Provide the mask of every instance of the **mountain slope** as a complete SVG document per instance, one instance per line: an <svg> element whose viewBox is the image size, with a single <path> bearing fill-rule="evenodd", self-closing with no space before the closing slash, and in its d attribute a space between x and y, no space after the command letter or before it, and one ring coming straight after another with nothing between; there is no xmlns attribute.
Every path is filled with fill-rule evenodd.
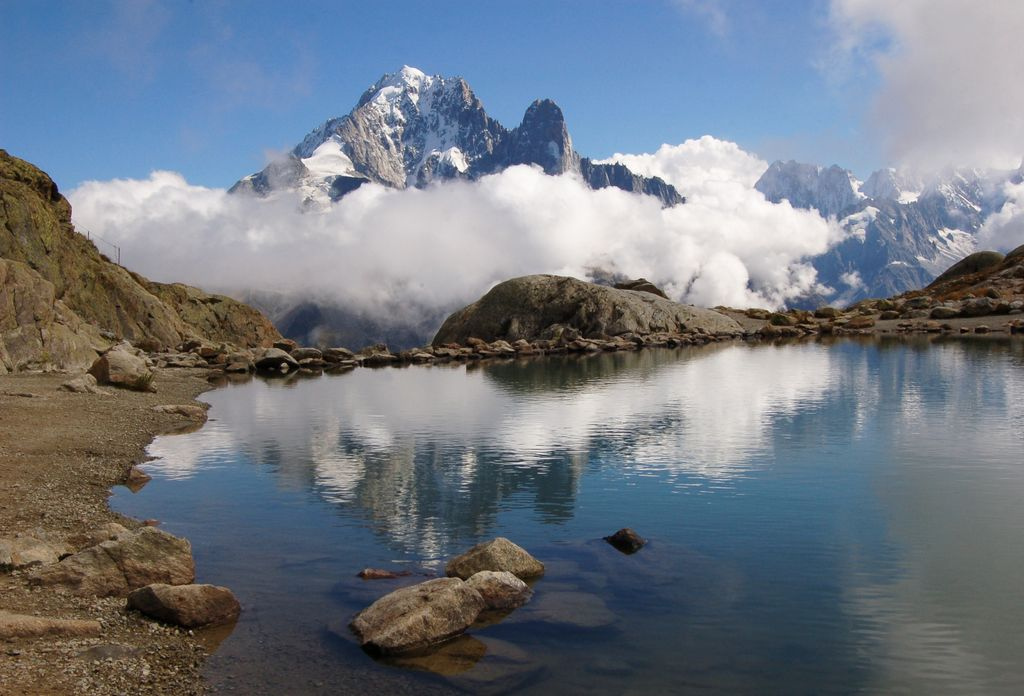
<svg viewBox="0 0 1024 696"><path fill-rule="evenodd" d="M125 339L137 343L144 341L154 347L173 348L186 339L199 339L245 346L269 345L279 334L265 317L240 302L185 286L154 283L115 264L102 256L90 240L76 232L71 222L71 208L50 177L31 164L0 150L0 259L3 263L3 288L0 292L0 360L3 370L42 368L71 369L79 366L112 339ZM7 358L3 358L3 345L8 346Z"/></svg>
<svg viewBox="0 0 1024 696"><path fill-rule="evenodd" d="M575 152L561 109L552 100L538 100L529 106L520 125L510 131L486 114L483 106L464 79L428 75L407 66L395 73L385 75L366 91L349 114L328 120L312 131L284 158L237 182L230 191L265 195L281 189L299 190L311 204L327 205L369 181L395 188L424 187L435 181L478 178L519 164L536 165L548 174L574 173L594 189L613 187L657 197L667 207L686 201L671 185L656 177L637 176L621 165L596 164Z"/></svg>
<svg viewBox="0 0 1024 696"><path fill-rule="evenodd" d="M795 207L816 210L825 217L835 217L847 234L845 240L812 261L821 281L838 292L830 298L809 298L808 305L826 299L834 305L849 304L868 297L886 297L926 285L952 263L975 251L975 236L989 214L1001 209L1006 197L1000 192L1014 172L984 172L976 170L949 170L927 182L890 168L874 172L862 185L850 172L835 165L828 168L803 163L775 161L754 186L771 202L787 200Z"/></svg>

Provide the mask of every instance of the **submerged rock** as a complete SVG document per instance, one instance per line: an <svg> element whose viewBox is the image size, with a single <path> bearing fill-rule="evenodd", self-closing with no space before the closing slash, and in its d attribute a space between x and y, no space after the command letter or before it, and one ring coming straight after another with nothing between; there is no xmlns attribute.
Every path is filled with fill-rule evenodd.
<svg viewBox="0 0 1024 696"><path fill-rule="evenodd" d="M458 578L439 578L397 590L382 597L355 616L350 625L364 647L383 654L396 654L420 649L436 644L461 633L471 625L486 604L480 594Z"/></svg>
<svg viewBox="0 0 1024 696"><path fill-rule="evenodd" d="M159 583L154 583L138 589L128 594L127 607L164 622L190 628L201 626L228 623L237 619L241 610L240 604L228 588L206 584L171 585Z"/></svg>
<svg viewBox="0 0 1024 696"><path fill-rule="evenodd" d="M604 540L623 553L630 554L634 553L644 546L647 542L631 528L622 528L612 535L604 537Z"/></svg>
<svg viewBox="0 0 1024 696"><path fill-rule="evenodd" d="M507 571L521 579L527 579L544 575L544 565L522 548L505 538L498 537L490 541L479 544L448 562L445 571L446 575L467 579L481 571Z"/></svg>

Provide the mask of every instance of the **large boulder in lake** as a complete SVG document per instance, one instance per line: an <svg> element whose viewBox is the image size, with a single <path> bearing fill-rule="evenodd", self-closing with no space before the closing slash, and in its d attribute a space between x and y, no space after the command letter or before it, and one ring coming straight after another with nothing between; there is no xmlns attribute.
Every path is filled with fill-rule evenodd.
<svg viewBox="0 0 1024 696"><path fill-rule="evenodd" d="M709 332L738 332L742 329L734 320L718 312L677 303L648 292L613 288L566 277L550 275L531 275L512 279L499 284L474 303L450 315L433 339L433 344L464 343L472 336L489 342L500 339L512 342L521 339L532 341L550 334L560 326L576 330L586 337L611 336L629 333L644 334L663 332L672 333L702 329Z"/></svg>
<svg viewBox="0 0 1024 696"><path fill-rule="evenodd" d="M544 565L520 546L503 537L498 537L490 541L479 544L453 559L445 567L446 576L458 577L465 580L482 571L507 571L521 579L528 579L541 576L544 572Z"/></svg>
<svg viewBox="0 0 1024 696"><path fill-rule="evenodd" d="M142 528L87 548L39 571L30 581L37 586L61 588L78 596L125 596L132 590L154 583L163 583L176 585L192 583L194 576L194 563L189 542L152 527Z"/></svg>
<svg viewBox="0 0 1024 696"><path fill-rule="evenodd" d="M381 598L355 616L350 625L364 647L383 654L396 654L428 647L464 632L473 622L485 606L484 600L478 592L458 578L439 578L397 590Z"/></svg>

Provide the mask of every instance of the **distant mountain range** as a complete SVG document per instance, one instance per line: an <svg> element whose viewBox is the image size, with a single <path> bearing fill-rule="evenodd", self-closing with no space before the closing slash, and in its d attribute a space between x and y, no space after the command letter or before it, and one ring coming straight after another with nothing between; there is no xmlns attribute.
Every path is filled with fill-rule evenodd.
<svg viewBox="0 0 1024 696"><path fill-rule="evenodd" d="M313 130L283 158L235 183L230 192L262 196L285 190L300 192L308 206L325 207L368 182L400 189L459 179L474 180L519 164L536 165L549 175L573 173L593 189L612 187L656 197L665 208L686 203L683 195L663 179L635 174L622 164L596 163L576 152L560 108L551 100L537 100L529 106L520 125L510 130L490 117L464 78L432 76L407 66L370 86L348 114L327 120ZM1005 183L1024 179L1024 170L988 171L955 168L927 180L892 169L878 170L862 183L847 169L776 160L754 185L771 202L789 201L794 207L817 210L824 217L834 217L848 236L826 253L808 260L817 271L819 281L832 291L799 298L794 307L845 306L869 297L886 297L924 286L952 264L976 250L976 234L988 216L1003 207ZM255 289L243 298L266 310L283 333L303 343L343 340L353 345L386 339L401 346L420 343L443 314L425 309L417 326L398 325L315 301L270 296Z"/></svg>
<svg viewBox="0 0 1024 696"><path fill-rule="evenodd" d="M972 169L952 169L926 181L888 168L874 172L863 184L851 172L834 165L827 168L811 164L775 161L754 185L771 202L789 201L794 207L817 210L823 217L835 217L849 236L825 254L811 259L821 282L836 290L834 294L804 298L800 305L811 307L827 303L842 307L867 297L886 297L925 286L952 264L976 250L976 234L988 216L1001 208L1006 200L1004 188L1008 182L1019 182L1024 175L1024 163L1019 170L987 171Z"/></svg>
<svg viewBox="0 0 1024 696"><path fill-rule="evenodd" d="M536 165L552 175L574 172L593 189L613 187L658 197L664 207L682 204L685 199L670 185L659 178L638 176L621 164L598 164L575 152L561 109L551 100L537 100L529 106L519 127L509 130L490 117L465 80L459 77L429 76L408 65L395 73L385 75L366 91L349 114L330 119L313 130L284 158L237 182L230 192L248 192L263 195L282 189L300 190L311 204L325 205L371 181L393 188L424 187L435 181L478 178L518 164Z"/></svg>

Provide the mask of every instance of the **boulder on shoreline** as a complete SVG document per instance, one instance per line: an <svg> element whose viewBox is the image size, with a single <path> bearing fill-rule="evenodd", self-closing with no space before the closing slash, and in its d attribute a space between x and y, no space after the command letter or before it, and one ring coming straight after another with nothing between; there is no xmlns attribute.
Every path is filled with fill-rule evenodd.
<svg viewBox="0 0 1024 696"><path fill-rule="evenodd" d="M490 342L501 339L511 343L521 339L531 341L541 338L553 327L559 326L578 331L582 337L606 337L627 334L673 333L701 330L712 333L741 332L739 324L732 319L715 311L676 303L646 291L621 289L598 285L567 277L548 275L531 275L512 279L498 284L476 302L450 315L431 342L436 346L451 343L465 344L473 337Z"/></svg>
<svg viewBox="0 0 1024 696"><path fill-rule="evenodd" d="M136 610L146 615L164 622L189 628L228 623L237 619L241 611L241 606L233 594L228 588L207 584L172 585L161 583L154 583L132 591L127 598L127 608Z"/></svg>
<svg viewBox="0 0 1024 696"><path fill-rule="evenodd" d="M37 572L31 579L32 585L61 588L80 596L122 596L133 590L153 583L188 584L194 580L194 563L189 542L152 527L143 528L87 548Z"/></svg>

